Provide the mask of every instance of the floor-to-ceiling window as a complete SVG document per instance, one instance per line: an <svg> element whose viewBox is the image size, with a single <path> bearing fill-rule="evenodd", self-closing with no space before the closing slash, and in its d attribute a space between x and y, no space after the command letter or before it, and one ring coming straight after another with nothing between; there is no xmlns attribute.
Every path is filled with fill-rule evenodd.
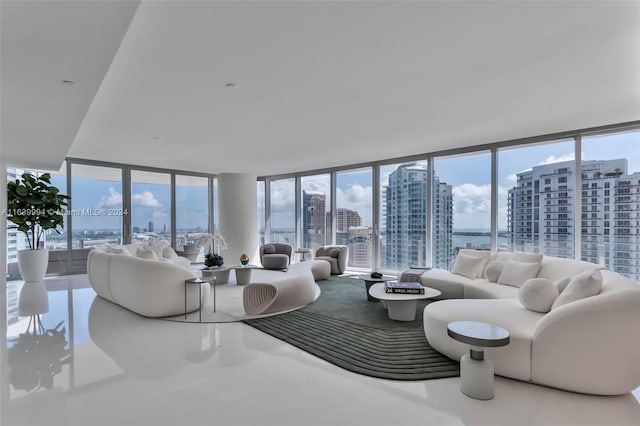
<svg viewBox="0 0 640 426"><path fill-rule="evenodd" d="M581 248L580 259L602 264L617 272L628 276L636 280L640 280L640 131L584 137L582 141L582 159Z"/></svg>
<svg viewBox="0 0 640 426"><path fill-rule="evenodd" d="M71 163L71 214L69 218L71 222L72 239L72 272L82 272L86 270L86 258L90 249L113 244L121 244L123 237L123 217L129 213L123 205L122 169L113 167L106 167Z"/></svg>
<svg viewBox="0 0 640 426"><path fill-rule="evenodd" d="M260 180L256 182L257 188L257 222L259 239L258 240L260 245L265 244L265 230L266 226L265 209L265 180Z"/></svg>
<svg viewBox="0 0 640 426"><path fill-rule="evenodd" d="M499 150L498 157L499 206L498 225L506 239L501 239L501 249L543 253L552 256L573 258L575 229L574 221L575 177L576 168L575 164L574 139L566 139L542 144Z"/></svg>
<svg viewBox="0 0 640 426"><path fill-rule="evenodd" d="M139 242L162 239L171 242L171 174L136 170L131 170L131 242Z"/></svg>
<svg viewBox="0 0 640 426"><path fill-rule="evenodd" d="M380 166L380 173L379 231L380 237L379 252L381 270L401 270L413 266L425 266L427 261L426 254L427 224L430 219L427 208L428 165L426 161L421 161Z"/></svg>
<svg viewBox="0 0 640 426"><path fill-rule="evenodd" d="M175 179L176 219L176 246L184 246L189 241L196 240L201 234L209 232L209 178L197 176L176 175ZM199 253L197 260L203 260L203 253Z"/></svg>
<svg viewBox="0 0 640 426"><path fill-rule="evenodd" d="M490 249L491 225L491 153L486 152L435 158L434 163L434 169L432 193L433 201L432 211L433 211L432 245L433 267L449 269L455 254L460 248Z"/></svg>
<svg viewBox="0 0 640 426"><path fill-rule="evenodd" d="M118 168L79 164L71 164L71 178L72 232L72 249L86 249L105 246L111 244L121 244L123 232L123 216L129 213L123 208L122 183L122 169Z"/></svg>
<svg viewBox="0 0 640 426"><path fill-rule="evenodd" d="M301 240L302 247L312 249L314 253L318 247L330 244L331 240L331 205L330 174L320 174L322 175L304 176L301 179L301 209L300 222L302 239Z"/></svg>
<svg viewBox="0 0 640 426"><path fill-rule="evenodd" d="M371 166L356 170L341 171L336 174L336 222L334 226L337 244L349 246L349 255L348 266L355 268L371 268L373 264L373 253L372 246L373 242L372 227L373 174Z"/></svg>
<svg viewBox="0 0 640 426"><path fill-rule="evenodd" d="M295 210L295 178L286 179L274 180L270 182L270 229L269 242L287 243L295 246L296 239Z"/></svg>

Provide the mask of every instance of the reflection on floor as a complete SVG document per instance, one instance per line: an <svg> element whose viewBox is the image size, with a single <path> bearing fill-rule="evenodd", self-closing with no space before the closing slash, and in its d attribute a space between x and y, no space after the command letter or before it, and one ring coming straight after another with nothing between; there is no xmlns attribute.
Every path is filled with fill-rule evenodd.
<svg viewBox="0 0 640 426"><path fill-rule="evenodd" d="M495 399L488 401L477 401L464 396L458 389L458 378L417 382L398 382L375 379L347 372L240 323L218 324L192 324L146 319L96 297L84 276L70 276L45 280L50 310L39 317L42 325L34 327L34 317L18 317L18 303L22 282L8 283L8 322L2 356L2 425L147 425L289 425L426 425L636 425L640 424L640 392L616 397L596 397L566 392L497 377Z"/></svg>

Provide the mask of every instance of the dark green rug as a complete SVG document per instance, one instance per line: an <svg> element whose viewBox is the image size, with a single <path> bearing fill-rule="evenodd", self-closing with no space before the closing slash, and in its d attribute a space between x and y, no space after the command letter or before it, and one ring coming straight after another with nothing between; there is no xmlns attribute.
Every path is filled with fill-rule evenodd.
<svg viewBox="0 0 640 426"><path fill-rule="evenodd" d="M356 278L334 277L318 282L322 293L316 301L305 308L277 316L242 321L249 325L340 367L353 372L379 378L398 380L424 380L459 376L459 364L432 349L426 340L423 328L422 312L428 301L419 301L416 320L412 322L391 321L381 303L367 302L364 282Z"/></svg>

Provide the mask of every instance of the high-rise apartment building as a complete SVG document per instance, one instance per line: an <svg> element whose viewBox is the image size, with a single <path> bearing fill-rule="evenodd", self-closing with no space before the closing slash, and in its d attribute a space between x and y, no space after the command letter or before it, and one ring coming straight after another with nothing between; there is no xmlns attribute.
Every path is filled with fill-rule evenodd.
<svg viewBox="0 0 640 426"><path fill-rule="evenodd" d="M321 192L303 191L302 220L302 227L303 247L315 249L326 244L327 226L326 198L325 194Z"/></svg>
<svg viewBox="0 0 640 426"><path fill-rule="evenodd" d="M627 175L627 159L582 161L581 212L581 250L580 257L584 260L605 265L636 280L640 279L640 172ZM531 170L517 174L517 186L509 191L509 227L512 249L517 250L543 252L547 255L572 258L575 250L574 238L576 231L573 208L576 195L575 180L575 162L569 161L533 167Z"/></svg>
<svg viewBox="0 0 640 426"><path fill-rule="evenodd" d="M393 269L402 269L413 265L422 266L426 265L426 227L429 222L427 215L427 186L428 170L424 167L412 164L399 166L396 170L389 175L388 184L384 190L385 195L384 199L386 268ZM453 210L451 185L440 182L438 178L434 176L433 207L433 233L434 238L433 251L433 265L448 268L452 254L452 246Z"/></svg>
<svg viewBox="0 0 640 426"><path fill-rule="evenodd" d="M356 211L350 209L342 208L338 208L336 211L336 233L348 233L349 228L361 226L361 218L360 214Z"/></svg>
<svg viewBox="0 0 640 426"><path fill-rule="evenodd" d="M349 266L366 268L371 266L372 252L372 231L371 227L365 226L353 226L348 229L348 240L347 244L349 249Z"/></svg>
<svg viewBox="0 0 640 426"><path fill-rule="evenodd" d="M6 260L8 273L11 275L18 275L17 262L17 255L18 251L27 248L25 238L23 233L19 232L15 229L12 229L13 224L11 222L7 222L7 255ZM12 168L7 168L7 181L13 181L24 173L23 170Z"/></svg>

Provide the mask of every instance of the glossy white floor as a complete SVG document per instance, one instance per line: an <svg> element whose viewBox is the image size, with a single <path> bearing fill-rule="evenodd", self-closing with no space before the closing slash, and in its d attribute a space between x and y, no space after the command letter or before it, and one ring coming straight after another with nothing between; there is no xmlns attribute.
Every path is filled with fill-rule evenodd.
<svg viewBox="0 0 640 426"><path fill-rule="evenodd" d="M26 333L29 318L17 317L17 300L22 283L8 282L9 325L5 328L7 343L2 349L2 425L360 425L640 425L640 391L617 397L596 397L566 392L497 377L495 384L495 399L488 401L473 400L459 392L459 378L413 382L398 382L370 378L345 371L240 323L220 324L191 324L145 319L96 297L83 275L46 280L50 309L40 318L45 329L65 329L62 343L48 345L41 337L37 344ZM22 351L31 344L29 353Z"/></svg>

